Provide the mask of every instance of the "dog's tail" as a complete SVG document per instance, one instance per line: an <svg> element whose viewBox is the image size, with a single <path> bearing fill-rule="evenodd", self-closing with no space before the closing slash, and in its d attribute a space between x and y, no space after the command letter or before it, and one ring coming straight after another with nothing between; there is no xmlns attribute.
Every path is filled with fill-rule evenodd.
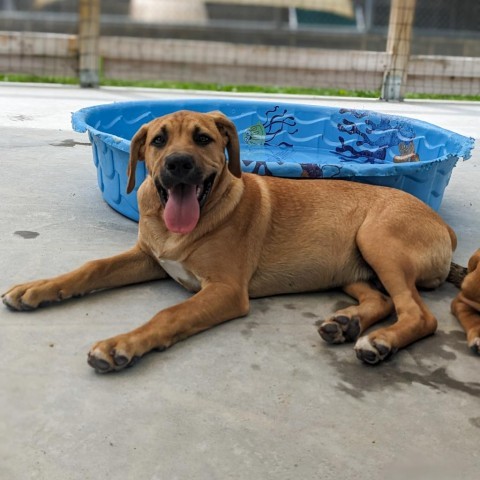
<svg viewBox="0 0 480 480"><path fill-rule="evenodd" d="M463 267L459 265L452 262L450 267L450 271L446 281L450 282L459 288L461 288L461 285L465 277L476 270L480 263L480 248L474 252L474 253L469 260L468 267Z"/></svg>
<svg viewBox="0 0 480 480"><path fill-rule="evenodd" d="M458 288L461 288L461 285L468 272L467 268L452 262L450 266L450 270L446 281L454 285Z"/></svg>
<svg viewBox="0 0 480 480"><path fill-rule="evenodd" d="M447 282L451 283L457 287L457 288L461 288L461 284L468 273L468 268L464 267L453 262L451 262L450 269L448 276L446 280ZM451 227L447 225L448 232L450 237L452 247L452 251L455 251L457 246L457 239L456 235L454 231Z"/></svg>

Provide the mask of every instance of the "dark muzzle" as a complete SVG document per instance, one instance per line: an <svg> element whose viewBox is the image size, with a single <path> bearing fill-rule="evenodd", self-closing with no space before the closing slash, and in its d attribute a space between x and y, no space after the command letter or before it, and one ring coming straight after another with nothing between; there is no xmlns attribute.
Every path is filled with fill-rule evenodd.
<svg viewBox="0 0 480 480"><path fill-rule="evenodd" d="M161 183L167 189L175 186L181 183L186 184L195 185L201 183L203 180L203 173L197 165L193 156L189 154L181 153L174 153L167 156L163 167L160 173Z"/></svg>

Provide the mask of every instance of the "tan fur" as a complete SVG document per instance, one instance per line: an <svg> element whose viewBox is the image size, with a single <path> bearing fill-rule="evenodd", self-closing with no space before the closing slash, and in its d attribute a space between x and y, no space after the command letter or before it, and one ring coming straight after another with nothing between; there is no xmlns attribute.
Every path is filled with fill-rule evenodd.
<svg viewBox="0 0 480 480"><path fill-rule="evenodd" d="M452 312L457 318L467 334L467 343L474 353L480 354L480 268L479 264L480 260L480 248L473 255L470 259L468 265L467 274L461 284L461 290L451 304Z"/></svg>
<svg viewBox="0 0 480 480"><path fill-rule="evenodd" d="M368 363L376 363L403 347L435 331L437 322L417 292L417 286L432 288L439 286L447 277L456 240L454 233L434 211L410 195L398 190L336 180L292 180L241 174L237 135L233 123L218 112L203 114L183 111L157 119L142 127L132 140L128 190L134 189L136 163L144 158L149 174L138 191L140 217L138 242L132 249L121 255L88 263L73 272L52 279L32 282L14 287L3 296L4 303L16 310L35 308L41 304L102 289L167 277L167 269L183 286L199 291L185 302L161 311L144 325L128 333L98 342L89 351L89 364L100 372L122 369L152 349L164 349L185 338L227 320L246 315L249 310L249 298L295 292L314 291L339 287L358 301L358 305L337 311L320 326L319 333L329 343L356 341L355 349L358 357ZM216 172L215 182L194 231L187 234L171 233L163 221L163 207L157 188L166 157L174 152L183 152L193 157L206 178ZM394 312L398 315L396 323L361 337L364 330ZM212 139L208 145L198 145L194 134L200 130ZM160 148L152 144L154 138L166 130L169 140ZM388 295L379 292L372 284L379 279ZM226 163L225 148L229 159Z"/></svg>

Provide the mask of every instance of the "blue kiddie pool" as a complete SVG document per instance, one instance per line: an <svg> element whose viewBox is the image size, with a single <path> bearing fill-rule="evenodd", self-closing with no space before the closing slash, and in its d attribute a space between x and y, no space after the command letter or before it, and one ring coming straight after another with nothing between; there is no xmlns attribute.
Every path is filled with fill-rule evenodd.
<svg viewBox="0 0 480 480"><path fill-rule="evenodd" d="M138 211L136 191L146 175L144 162L138 162L135 191L126 195L130 140L141 126L157 117L183 109L205 112L220 110L235 123L239 135L242 170L246 172L289 178L343 179L397 188L413 194L437 211L458 158L469 159L474 140L428 123L404 117L388 115L370 111L286 103L236 100L191 99L187 100L138 101L94 106L73 113L72 124L75 131L88 133L93 147L93 159L97 169L99 185L106 203L122 214L138 222Z"/></svg>

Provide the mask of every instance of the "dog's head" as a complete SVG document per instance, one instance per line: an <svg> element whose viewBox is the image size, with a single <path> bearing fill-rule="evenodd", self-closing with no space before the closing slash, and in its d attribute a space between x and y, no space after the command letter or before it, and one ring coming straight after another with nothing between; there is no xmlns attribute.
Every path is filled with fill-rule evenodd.
<svg viewBox="0 0 480 480"><path fill-rule="evenodd" d="M223 175L232 175L241 178L238 135L234 125L222 112L201 113L186 111L180 111L156 119L141 127L131 141L130 158L128 173L127 193L131 192L135 185L135 173L137 161L144 159L149 174L153 180L164 208L164 220L168 229L176 233L188 233L194 229L200 217L200 211ZM228 164L226 160L225 149L228 153Z"/></svg>

